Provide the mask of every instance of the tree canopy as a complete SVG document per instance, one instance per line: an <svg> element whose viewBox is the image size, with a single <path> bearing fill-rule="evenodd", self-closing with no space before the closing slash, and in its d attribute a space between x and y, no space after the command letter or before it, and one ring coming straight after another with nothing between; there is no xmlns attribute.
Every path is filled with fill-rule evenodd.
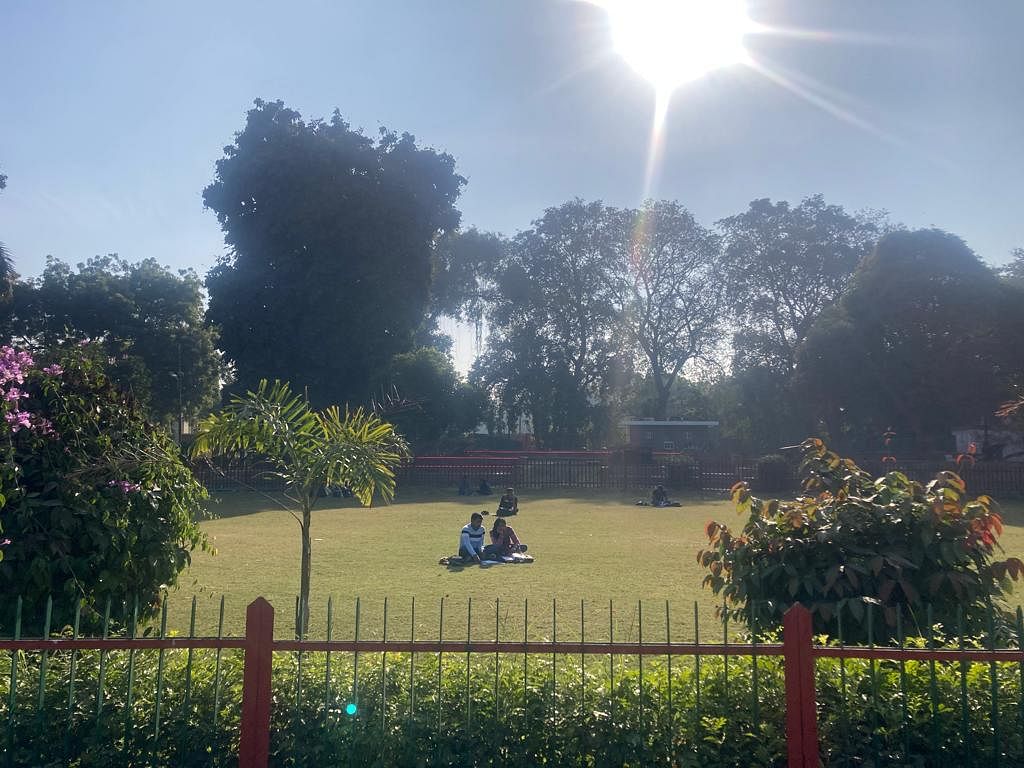
<svg viewBox="0 0 1024 768"><path fill-rule="evenodd" d="M690 212L674 201L648 201L641 210L623 212L629 229L615 234L622 239L609 267L609 280L618 317L642 369L648 374L656 392L653 407L643 414L666 419L673 388L688 364L710 361L720 349L724 320L724 296L720 262L720 241L716 235L698 224Z"/></svg>
<svg viewBox="0 0 1024 768"><path fill-rule="evenodd" d="M205 323L201 280L190 270L174 273L150 258L133 264L112 255L92 258L74 267L50 256L40 278L17 284L6 329L10 336L27 339L46 348L70 338L89 338L104 347L108 375L147 408L153 420L169 422L181 411L185 417L199 414L218 402L223 369L217 348L217 332Z"/></svg>
<svg viewBox="0 0 1024 768"><path fill-rule="evenodd" d="M613 301L607 277L609 265L621 243L624 229L620 215L600 203L574 200L547 211L531 228L519 234L510 244L509 251L496 270L487 315L490 331L486 350L474 367L474 377L493 392L500 407L512 420L523 414L529 415L539 442L552 447L577 447L596 430L601 430L600 402L609 385L609 376L620 350Z"/></svg>
<svg viewBox="0 0 1024 768"><path fill-rule="evenodd" d="M747 211L724 219L718 223L725 237L724 270L736 333L734 348L743 368L758 364L781 372L791 372L796 364L796 349L805 338L817 316L840 296L861 259L868 254L882 231L881 215L877 214L849 214L841 206L827 204L821 195L814 195L794 206L787 202L759 199L751 202Z"/></svg>
<svg viewBox="0 0 1024 768"><path fill-rule="evenodd" d="M412 351L396 355L379 378L382 401L392 398L402 405L387 417L416 451L430 450L444 436L456 437L472 431L484 418L487 397L482 390L463 381L454 368L450 358L438 350L430 347L422 347Z"/></svg>
<svg viewBox="0 0 1024 768"><path fill-rule="evenodd" d="M209 319L221 328L221 347L234 365L239 389L253 389L262 377L288 379L305 384L312 402L366 402L372 395L373 378L394 355L412 349L414 333L422 325L428 305L433 253L437 239L457 229L460 215L454 206L465 180L456 173L452 156L418 146L413 136L382 129L375 139L351 128L336 111L330 120L306 120L280 102L257 101L244 126L217 164L215 181L204 190L204 203L217 214L229 252L208 274Z"/></svg>
<svg viewBox="0 0 1024 768"><path fill-rule="evenodd" d="M846 295L816 321L800 354L800 388L833 435L861 433L862 444L893 428L905 450L948 450L952 428L984 423L1008 396L1008 377L1020 368L1020 340L1024 327L1024 303L1018 290L1002 285L990 269L957 236L935 229L890 233L861 265Z"/></svg>
<svg viewBox="0 0 1024 768"><path fill-rule="evenodd" d="M1015 248L1011 255L1011 261L999 270L999 274L1004 280L1024 289L1024 248Z"/></svg>

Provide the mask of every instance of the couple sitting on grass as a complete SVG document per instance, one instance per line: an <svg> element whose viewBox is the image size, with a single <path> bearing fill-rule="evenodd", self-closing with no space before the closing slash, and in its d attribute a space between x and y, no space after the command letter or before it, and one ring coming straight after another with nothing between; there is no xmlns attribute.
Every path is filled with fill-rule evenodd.
<svg viewBox="0 0 1024 768"><path fill-rule="evenodd" d="M491 544L484 545L485 530L483 526L483 516L479 513L472 513L470 523L463 527L460 535L459 556L463 564L472 562L478 564L484 561L504 561L516 554L526 552L527 546L519 541L514 530L500 517L496 519L490 532Z"/></svg>

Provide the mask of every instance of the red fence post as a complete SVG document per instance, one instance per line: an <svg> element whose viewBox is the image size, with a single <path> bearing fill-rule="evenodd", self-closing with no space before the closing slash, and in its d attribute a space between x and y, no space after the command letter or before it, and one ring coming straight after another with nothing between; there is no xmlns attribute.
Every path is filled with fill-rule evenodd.
<svg viewBox="0 0 1024 768"><path fill-rule="evenodd" d="M274 609L264 598L260 597L247 606L239 758L239 768L267 768L269 756L271 685Z"/></svg>
<svg viewBox="0 0 1024 768"><path fill-rule="evenodd" d="M789 768L820 768L817 725L814 659L812 653L812 624L810 611L798 602L789 608L784 615L783 636L786 700L786 737Z"/></svg>

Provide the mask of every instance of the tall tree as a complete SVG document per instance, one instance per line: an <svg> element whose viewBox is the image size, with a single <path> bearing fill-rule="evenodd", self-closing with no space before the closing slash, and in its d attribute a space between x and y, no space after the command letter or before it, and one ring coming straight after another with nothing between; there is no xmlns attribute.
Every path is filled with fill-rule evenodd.
<svg viewBox="0 0 1024 768"><path fill-rule="evenodd" d="M0 300L5 302L10 299L12 292L14 282L17 276L14 270L13 263L11 256L4 243L0 240ZM7 177L5 174L0 173L0 190L6 189Z"/></svg>
<svg viewBox="0 0 1024 768"><path fill-rule="evenodd" d="M611 289L619 319L636 351L642 368L649 376L656 394L651 415L666 419L672 390L688 364L710 360L721 342L724 298L723 282L720 270L720 239L710 231L699 225L689 211L673 201L648 201L641 210L624 212L628 229L614 231L619 245L609 269ZM613 219L620 214L610 213Z"/></svg>
<svg viewBox="0 0 1024 768"><path fill-rule="evenodd" d="M1011 254L1011 261L999 269L999 274L1003 279L1012 284L1024 289L1024 248L1015 248Z"/></svg>
<svg viewBox="0 0 1024 768"><path fill-rule="evenodd" d="M29 339L48 347L70 337L88 337L103 345L109 362L107 372L121 387L130 390L155 420L170 423L180 416L195 416L218 401L224 371L216 347L217 331L205 323L201 280L190 269L174 273L150 259L131 264L114 255L90 258L74 267L50 256L40 278L16 285L8 331L12 336Z"/></svg>
<svg viewBox="0 0 1024 768"><path fill-rule="evenodd" d="M221 412L211 415L202 423L193 448L194 456L259 454L272 464L275 474L285 482L287 498L299 506L298 514L289 509L299 522L301 535L300 601L296 619L296 634L303 637L308 629L311 576L311 512L323 488L332 485L349 487L364 506L369 506L377 494L386 503L393 498L395 483L394 469L408 452L404 442L394 431L393 426L373 414L361 410L341 412L335 405L321 411L313 410L303 396L292 393L288 384L262 380L254 391L233 399Z"/></svg>
<svg viewBox="0 0 1024 768"><path fill-rule="evenodd" d="M477 361L473 375L494 393L499 405L511 419L522 413L530 415L537 440L552 447L577 447L595 436L602 395L606 392L618 349L614 306L609 287L609 268L622 237L622 221L601 203L574 200L547 211L531 228L517 235L496 272L487 317L490 330L485 354Z"/></svg>
<svg viewBox="0 0 1024 768"><path fill-rule="evenodd" d="M454 206L465 180L455 172L453 157L417 146L414 136L382 130L376 140L350 128L337 111L329 121L306 121L282 103L257 101L240 133L217 163L215 180L204 192L204 203L217 214L230 253L208 273L209 318L222 329L222 349L234 363L240 388L251 388L263 377L287 379L304 384L313 402L363 402L372 395L372 374L382 369L394 355L412 348L414 332L422 325L428 303L432 255L436 239L458 227L460 215Z"/></svg>
<svg viewBox="0 0 1024 768"><path fill-rule="evenodd" d="M1003 284L960 238L939 230L889 233L859 268L849 290L838 304L820 316L800 352L799 389L814 406L833 437L861 437L861 447L878 444L878 436L892 426L904 451L946 450L950 447L952 427L984 422L1007 397L1010 379L1024 367L1020 340L1024 333L1024 304L1020 292Z"/></svg>
<svg viewBox="0 0 1024 768"><path fill-rule="evenodd" d="M734 343L736 353L776 371L792 372L796 363L796 351L819 314L839 297L861 259L868 254L883 230L882 216L878 214L849 214L841 206L826 204L821 195L814 195L793 206L784 201L754 200L746 211L717 222L725 238L724 271L736 327Z"/></svg>

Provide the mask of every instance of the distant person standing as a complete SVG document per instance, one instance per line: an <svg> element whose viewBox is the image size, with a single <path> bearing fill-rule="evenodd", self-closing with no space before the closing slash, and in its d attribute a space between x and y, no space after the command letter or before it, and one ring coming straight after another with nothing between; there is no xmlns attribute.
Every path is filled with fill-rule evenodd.
<svg viewBox="0 0 1024 768"><path fill-rule="evenodd" d="M512 516L518 514L518 500L512 487L508 487L500 498L497 511L497 516L502 517Z"/></svg>
<svg viewBox="0 0 1024 768"><path fill-rule="evenodd" d="M460 481L458 492L458 495L463 496L471 495L472 492L470 488L470 484L467 476L463 475Z"/></svg>
<svg viewBox="0 0 1024 768"><path fill-rule="evenodd" d="M481 478L478 488L477 493L482 496L487 496L492 495L492 491L490 487L485 478Z"/></svg>

